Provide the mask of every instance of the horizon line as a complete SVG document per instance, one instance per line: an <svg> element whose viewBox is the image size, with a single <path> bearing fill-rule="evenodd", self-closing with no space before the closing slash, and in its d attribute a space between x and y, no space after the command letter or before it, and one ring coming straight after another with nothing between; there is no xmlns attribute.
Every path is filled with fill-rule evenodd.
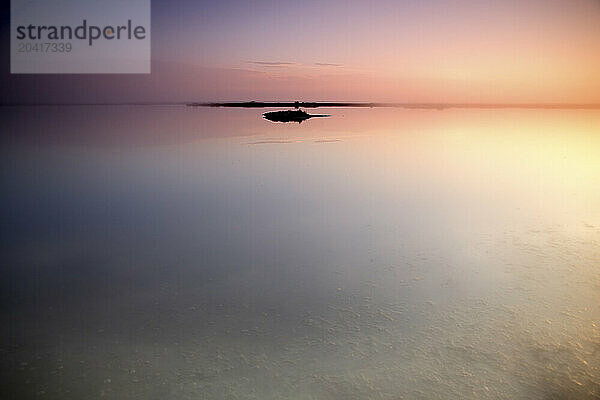
<svg viewBox="0 0 600 400"><path fill-rule="evenodd" d="M165 101L151 102L135 101L133 102L84 102L62 103L0 103L0 107L35 107L58 106L173 106L205 107L254 108L289 107L300 108L314 108L323 107L336 108L340 107L353 108L397 108L420 109L447 109L451 108L476 109L501 109L505 108L524 109L566 109L595 110L600 109L600 103L543 102L343 102L321 101L253 101L205 102L173 101Z"/></svg>
<svg viewBox="0 0 600 400"><path fill-rule="evenodd" d="M328 102L302 102L298 101L288 102L279 101L271 102L250 101L248 102L195 103L188 103L187 106L198 107L222 107L245 108L261 108L280 107L309 108L328 107L332 108L341 107L370 108L384 107L391 108L430 109L465 108L520 108L524 109L528 108L533 109L600 109L600 103L581 103L537 102Z"/></svg>

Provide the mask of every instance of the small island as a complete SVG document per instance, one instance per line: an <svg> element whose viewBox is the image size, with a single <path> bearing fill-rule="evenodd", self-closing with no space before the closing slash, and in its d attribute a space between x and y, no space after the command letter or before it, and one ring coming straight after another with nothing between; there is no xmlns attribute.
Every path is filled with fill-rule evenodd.
<svg viewBox="0 0 600 400"><path fill-rule="evenodd" d="M273 122L296 122L300 123L305 120L315 117L328 117L331 115L322 115L308 114L307 112L297 109L299 110L287 110L267 112L263 113L263 118Z"/></svg>

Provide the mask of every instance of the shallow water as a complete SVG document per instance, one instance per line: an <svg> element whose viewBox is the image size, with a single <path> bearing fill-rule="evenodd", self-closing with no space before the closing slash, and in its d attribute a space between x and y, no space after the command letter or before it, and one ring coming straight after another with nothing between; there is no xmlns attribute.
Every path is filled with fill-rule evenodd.
<svg viewBox="0 0 600 400"><path fill-rule="evenodd" d="M198 109L174 106L124 107L29 107L0 109L3 125L0 171L2 182L0 350L3 392L14 398L79 399L83 398L206 399L600 399L600 112L583 111L340 109L318 110L333 116L294 124L274 124L260 118L260 110Z"/></svg>

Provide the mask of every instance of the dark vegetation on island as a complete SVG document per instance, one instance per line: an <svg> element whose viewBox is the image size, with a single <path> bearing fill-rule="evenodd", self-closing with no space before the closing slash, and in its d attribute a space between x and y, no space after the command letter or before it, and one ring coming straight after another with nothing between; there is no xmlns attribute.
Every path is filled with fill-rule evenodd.
<svg viewBox="0 0 600 400"><path fill-rule="evenodd" d="M263 118L273 122L296 122L300 123L305 120L315 117L328 117L331 115L323 115L309 114L302 110L286 110L282 111L275 111L263 113Z"/></svg>

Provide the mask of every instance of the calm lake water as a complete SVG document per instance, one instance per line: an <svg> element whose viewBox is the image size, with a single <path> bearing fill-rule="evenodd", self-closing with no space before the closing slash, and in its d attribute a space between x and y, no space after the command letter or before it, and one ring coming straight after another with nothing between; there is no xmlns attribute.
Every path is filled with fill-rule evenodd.
<svg viewBox="0 0 600 400"><path fill-rule="evenodd" d="M333 115L296 124L275 124L259 118L262 110L204 109L177 106L21 107L0 109L2 124L0 171L1 182L0 361L3 399L84 399L600 399L600 111L488 110L319 109L318 113Z"/></svg>

